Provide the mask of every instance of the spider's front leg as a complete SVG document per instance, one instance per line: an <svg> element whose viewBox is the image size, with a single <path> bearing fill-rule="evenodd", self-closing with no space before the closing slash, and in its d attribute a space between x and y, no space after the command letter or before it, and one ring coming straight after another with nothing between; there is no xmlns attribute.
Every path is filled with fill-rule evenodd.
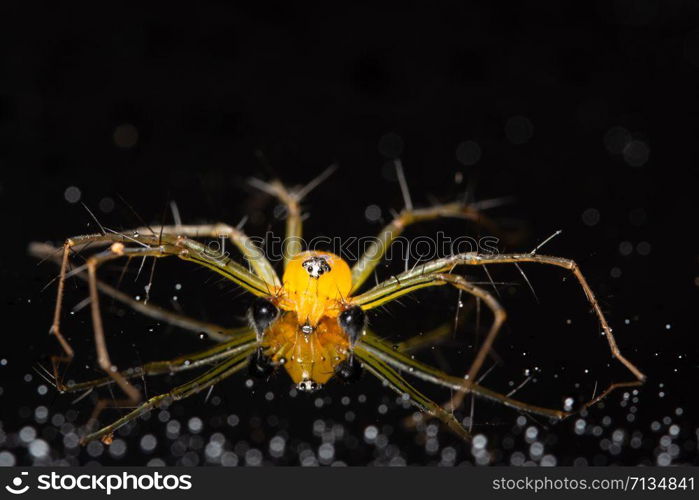
<svg viewBox="0 0 699 500"><path fill-rule="evenodd" d="M225 342L242 333L241 327L236 328L226 327L187 316L156 305L151 302L140 301L136 300L128 294L123 292L103 281L98 279L97 284L98 290L103 294L129 307L139 313L158 321L199 334L203 332L207 334L210 339L220 342ZM30 244L29 249L31 255L43 261L48 260L60 265L63 259L57 254L60 250L48 244L35 242ZM79 278L87 282L88 278L87 272L78 268L71 272L69 276ZM248 326L243 328L247 330Z"/></svg>
<svg viewBox="0 0 699 500"><path fill-rule="evenodd" d="M254 282L255 288L269 289L279 285L279 280L271 265L261 252L243 232L224 224L191 226L166 226L154 228L142 228L128 231L76 236L67 239L64 243L62 249L55 249L51 246L43 243L30 243L29 253L38 258L56 261L60 266L53 318L50 333L56 337L63 350L63 356L53 356L54 377L60 387L61 382L57 371L60 363L69 362L74 356L74 350L63 334L60 327L66 277L77 276L87 281L86 266L82 266L69 272L70 254L75 250L85 249L89 246L104 246L116 243L124 245L137 244L147 247L158 247L163 241L178 242L186 248L196 244L191 240L177 236L226 236L238 247L262 281L251 279L245 270L236 268L234 263L226 263L228 268L227 277L233 276L237 282ZM223 340L225 339L211 326L134 300L127 295L98 280L97 285L100 291L118 300L147 315L189 329L195 327ZM200 245L193 249L195 254L204 254L204 258L198 261L220 261L221 259L207 259L205 248ZM220 273L221 269L213 269Z"/></svg>
<svg viewBox="0 0 699 500"><path fill-rule="evenodd" d="M161 234L172 237L183 236L190 238L226 238L238 249L255 273L271 287L277 287L281 286L279 278L272 265L264 255L263 251L255 244L253 240L240 229L224 223L216 223L213 224L158 226L137 229L133 232L140 233L151 232L155 234ZM224 256L226 251L223 247L219 253Z"/></svg>
<svg viewBox="0 0 699 500"><path fill-rule="evenodd" d="M62 253L60 259L60 270L58 278L57 292L52 323L49 332L56 337L63 351L63 355L52 355L51 360L54 379L60 390L62 386L62 379L59 375L59 367L61 363L68 363L74 358L74 350L63 334L60 327L65 286L65 282L69 274L68 269L70 264L70 255L74 248L84 247L91 244L101 245L118 243L122 244L126 239L123 235L113 234L93 234L91 235L81 235L66 239L62 247ZM72 274L84 274L84 268L79 268L69 273ZM141 244L147 245L151 241L146 238ZM50 256L55 257L59 251L54 251Z"/></svg>
<svg viewBox="0 0 699 500"><path fill-rule="evenodd" d="M405 208L387 225L381 230L376 238L352 267L352 281L353 285L351 293L357 292L382 260L393 242L402 234L407 227L422 222L449 218L470 220L489 230L494 235L502 232L494 222L473 206L463 203L455 202L419 209Z"/></svg>

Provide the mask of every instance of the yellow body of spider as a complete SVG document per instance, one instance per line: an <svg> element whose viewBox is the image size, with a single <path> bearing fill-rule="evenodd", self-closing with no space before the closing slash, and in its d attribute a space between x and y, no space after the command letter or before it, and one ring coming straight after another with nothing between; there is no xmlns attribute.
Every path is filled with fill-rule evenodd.
<svg viewBox="0 0 699 500"><path fill-rule="evenodd" d="M351 272L349 266L340 256L327 252L306 251L299 254L290 260L283 275L283 284L278 305L282 310L295 312L301 324L307 324L314 328L324 317L335 318L346 307L352 285Z"/></svg>
<svg viewBox="0 0 699 500"><path fill-rule="evenodd" d="M299 254L289 261L282 279L283 285L274 302L282 311L281 316L265 333L262 346L275 364L282 364L295 384L306 389L314 389L328 381L335 373L337 366L348 357L350 344L347 333L340 327L337 319L340 313L349 306L348 298L352 283L350 267L343 259L332 253L307 251Z"/></svg>

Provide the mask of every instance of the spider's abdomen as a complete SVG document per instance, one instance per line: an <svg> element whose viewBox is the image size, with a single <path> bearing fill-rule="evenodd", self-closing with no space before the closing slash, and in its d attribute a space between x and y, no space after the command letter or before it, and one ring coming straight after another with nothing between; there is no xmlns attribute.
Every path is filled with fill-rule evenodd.
<svg viewBox="0 0 699 500"><path fill-rule="evenodd" d="M326 252L307 251L297 255L288 263L283 276L283 290L279 304L282 309L296 312L300 324L306 324L315 327L324 316L335 318L343 309L342 304L347 301L352 284L351 273L349 266L342 258L334 254Z"/></svg>

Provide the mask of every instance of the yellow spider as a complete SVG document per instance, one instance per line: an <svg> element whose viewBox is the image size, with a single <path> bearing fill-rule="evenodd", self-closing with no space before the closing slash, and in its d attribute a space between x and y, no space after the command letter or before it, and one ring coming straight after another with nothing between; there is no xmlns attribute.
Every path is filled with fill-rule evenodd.
<svg viewBox="0 0 699 500"><path fill-rule="evenodd" d="M458 202L421 209L413 209L401 169L398 175L407 205L352 266L333 253L302 250L301 200L329 174L329 170L300 190L290 190L278 181L268 183L253 178L252 184L279 199L287 209L283 275L281 280L260 249L241 230L224 224L162 226L117 232L102 228L101 233L68 238L61 249L33 242L29 252L38 257L55 259L61 266L52 331L62 346L65 356L54 357L52 379L59 391L84 391L116 382L128 398L120 402L100 400L91 420L106 406L136 406L128 414L83 438L83 443L98 438L108 443L115 430L166 400L180 400L210 387L247 366L251 374L265 378L282 366L300 391L317 391L334 376L351 382L363 368L420 409L437 418L466 440L470 435L449 410L457 407L468 392L512 407L556 419L563 419L572 413L534 406L489 390L477 383L477 376L507 315L493 294L455 273L459 267L528 263L552 265L567 269L578 281L600 323L612 353L637 379L631 382L613 384L583 407L591 406L617 387L642 383L644 375L620 353L612 333L594 295L574 260L529 253L499 254L463 253L423 263L362 292L361 288L383 258L388 247L410 224L449 217L485 221L476 208ZM412 358L406 350L386 344L367 327L365 312L424 287L451 286L482 300L493 313L493 323L467 374L457 378ZM231 329L199 321L134 299L97 278L98 266L112 260L137 257L163 258L171 256L198 264L224 276L257 297L249 310L250 325ZM209 349L170 360L152 362L122 371L111 362L106 343L99 303L99 292L115 298L147 316L196 332L205 332L220 343ZM66 277L77 276L88 281L93 326L98 364L108 375L100 379L65 386L58 375L58 363L72 359L74 351L60 330L61 308ZM210 370L165 394L142 401L140 391L128 381L133 378L188 370L207 365ZM456 394L444 408L420 393L403 377L402 373L451 389ZM247 260L249 267L211 251L199 238L227 237ZM87 257L85 265L68 272L71 252L89 247L99 250Z"/></svg>

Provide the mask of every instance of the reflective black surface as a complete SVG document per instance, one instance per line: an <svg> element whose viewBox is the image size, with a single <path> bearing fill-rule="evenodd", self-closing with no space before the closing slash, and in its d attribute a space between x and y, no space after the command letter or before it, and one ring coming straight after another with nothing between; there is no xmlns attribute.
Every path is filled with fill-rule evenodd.
<svg viewBox="0 0 699 500"><path fill-rule="evenodd" d="M333 13L328 7L272 9L218 6L150 12L116 8L107 16L51 4L38 13L8 10L0 22L0 209L3 216L0 274L2 298L0 364L0 463L207 464L533 463L577 465L697 463L697 305L696 184L689 179L695 169L699 38L694 7L683 2L607 2L567 9L552 1L511 10L481 3L431 9L357 6ZM220 384L210 393L179 402L116 434L113 446L78 447L76 431L90 416L93 394L73 404L74 395L57 395L31 368L59 349L48 333L54 299L56 267L50 262L39 265L25 251L30 240L60 242L67 236L97 230L81 201L106 225L117 230L170 218L173 199L184 222L245 222L245 230L254 235L284 231L275 202L245 183L250 175L302 185L335 161L341 168L305 200L307 234L345 237L375 234L404 205L391 160L403 161L414 204L511 197L488 214L519 237L499 250L530 250L559 228L564 232L540 251L577 260L599 298L623 352L649 376L638 392L620 390L583 416L555 424L480 400L473 408L474 445L465 445L434 421L411 430L403 422L412 412L367 373L355 384L329 383L320 393L296 394L282 369L268 381L247 382L244 373ZM517 398L562 409L569 397L575 407L613 382L631 379L612 359L581 291L564 272L528 266L524 269L536 292L537 300L516 268L489 268L510 316L488 365L499 362L482 383L507 394L529 379L516 393ZM150 300L226 327L243 324L250 298L218 277L184 262L163 262L156 266ZM106 299L102 305L114 362L124 367L176 356L208 346L210 341L154 322ZM370 326L394 343L455 318L459 297L442 286L369 313ZM483 309L479 324L473 302L465 297L454 335L438 348L418 354L419 358L456 374L464 374L491 316ZM78 353L66 377L82 380L101 375L95 364L88 306L69 314L87 296L83 283L67 286L65 330ZM488 235L475 224L454 221L412 228L405 235ZM152 264L129 263L122 289L142 297ZM162 392L188 379L180 375L138 383L148 396ZM105 267L104 278L118 282L121 264ZM379 272L381 278L405 267L399 258ZM464 274L488 288L489 278L470 268ZM440 403L450 393L417 384ZM469 399L456 416L471 416Z"/></svg>

